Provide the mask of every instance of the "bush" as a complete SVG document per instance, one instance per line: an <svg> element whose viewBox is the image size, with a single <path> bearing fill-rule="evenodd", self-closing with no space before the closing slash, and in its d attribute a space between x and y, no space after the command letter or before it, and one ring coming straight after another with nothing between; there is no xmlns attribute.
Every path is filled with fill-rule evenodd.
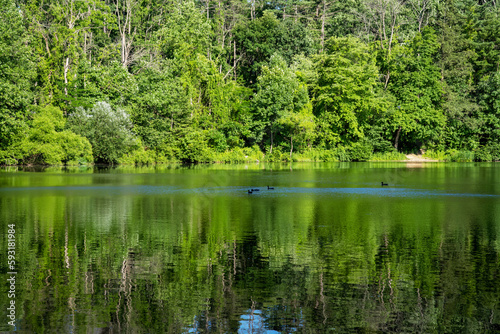
<svg viewBox="0 0 500 334"><path fill-rule="evenodd" d="M18 159L19 155L15 149L11 147L12 148L10 148L6 150L0 150L0 165L14 165L18 163Z"/></svg>
<svg viewBox="0 0 500 334"><path fill-rule="evenodd" d="M393 148L393 150L391 151L386 152L382 153L378 152L373 154L370 159L372 161L397 161L406 160L406 155L403 153L399 152Z"/></svg>
<svg viewBox="0 0 500 334"><path fill-rule="evenodd" d="M216 153L214 157L215 162L235 163L242 162L260 162L263 158L263 154L257 145L255 145L251 148L241 148L237 147L231 150L226 151L222 153Z"/></svg>
<svg viewBox="0 0 500 334"><path fill-rule="evenodd" d="M310 149L308 150L303 152L295 153L293 155L293 161L296 162L306 162L321 161L321 151L317 149Z"/></svg>
<svg viewBox="0 0 500 334"><path fill-rule="evenodd" d="M146 165L155 163L157 159L156 160L156 155L154 151L150 150L146 150L141 141L138 138L136 144L136 149L123 155L123 156L119 158L117 162L121 164Z"/></svg>
<svg viewBox="0 0 500 334"><path fill-rule="evenodd" d="M162 145L156 149L156 160L154 160L158 163L164 163L179 162L178 156L180 155L180 151L178 147L170 145Z"/></svg>
<svg viewBox="0 0 500 334"><path fill-rule="evenodd" d="M448 151L448 157L447 161L454 162L470 162L474 161L475 157L475 156L474 152L468 151L460 151L455 150L451 151Z"/></svg>
<svg viewBox="0 0 500 334"><path fill-rule="evenodd" d="M444 161L448 161L450 158L450 150L446 151L437 151L430 149L429 148L422 156L430 159Z"/></svg>
<svg viewBox="0 0 500 334"><path fill-rule="evenodd" d="M449 149L445 151L441 151L427 150L423 156L431 159L452 162L470 162L474 161L475 157L474 152L464 150L460 151L456 149Z"/></svg>
<svg viewBox="0 0 500 334"><path fill-rule="evenodd" d="M54 165L63 164L82 164L92 162L92 147L87 139L68 130L63 130L66 122L60 109L53 106L47 106L43 108L35 108L32 125L28 132L26 137L20 142L15 150L17 151L18 162L25 164L50 164Z"/></svg>
<svg viewBox="0 0 500 334"><path fill-rule="evenodd" d="M216 130L212 130L208 132L208 143L209 147L214 149L217 152L223 152L227 150L228 146L226 138L224 134Z"/></svg>
<svg viewBox="0 0 500 334"><path fill-rule="evenodd" d="M204 131L192 131L194 132L189 132L180 140L179 147L179 158L182 162L186 163L209 162L213 161L213 155L211 150L209 149Z"/></svg>
<svg viewBox="0 0 500 334"><path fill-rule="evenodd" d="M293 155L293 161L313 161L332 162L345 161L349 161L349 154L346 148L342 146L329 150L325 149L311 149L305 152L299 153Z"/></svg>
<svg viewBox="0 0 500 334"><path fill-rule="evenodd" d="M65 153L65 157L63 158L63 162L70 165L84 164L93 163L92 148L90 142L85 138L67 130L60 132L58 141L62 148Z"/></svg>
<svg viewBox="0 0 500 334"><path fill-rule="evenodd" d="M361 142L356 142L347 147L348 156L348 160L339 160L342 161L365 161L369 160L372 154L373 150L373 146L369 143L366 141L359 141Z"/></svg>
<svg viewBox="0 0 500 334"><path fill-rule="evenodd" d="M490 153L491 153L492 161L500 161L500 143L494 142L490 142L488 146Z"/></svg>
<svg viewBox="0 0 500 334"><path fill-rule="evenodd" d="M319 156L320 157L320 161L328 162L332 162L339 161L339 155L344 155L345 153L345 148L341 147L343 148L340 148L329 150L320 151Z"/></svg>
<svg viewBox="0 0 500 334"><path fill-rule="evenodd" d="M500 159L500 143L490 142L485 146L481 147L474 152L475 154L474 160L477 161L499 161Z"/></svg>
<svg viewBox="0 0 500 334"><path fill-rule="evenodd" d="M107 102L97 102L93 108L87 110L81 107L77 108L70 116L68 120L68 127L74 132L87 138L92 146L94 158L95 162L116 163L123 155L138 147L134 136L131 130L133 125L128 114L123 110L119 108L113 109Z"/></svg>
<svg viewBox="0 0 500 334"><path fill-rule="evenodd" d="M283 148L284 147L278 146L274 146L273 149L272 154L268 153L267 155L266 153L265 160L268 162L286 162L291 160L290 157L290 153L286 151L284 153Z"/></svg>

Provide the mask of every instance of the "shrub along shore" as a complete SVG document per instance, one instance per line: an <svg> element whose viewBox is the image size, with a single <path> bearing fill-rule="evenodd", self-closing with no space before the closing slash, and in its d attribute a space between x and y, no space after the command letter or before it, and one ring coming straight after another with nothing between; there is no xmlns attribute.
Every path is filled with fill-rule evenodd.
<svg viewBox="0 0 500 334"><path fill-rule="evenodd" d="M453 150L445 152L439 152L431 151L419 156L413 154L417 158L411 159L406 155L399 152L377 153L351 160L349 155L344 150L340 151L319 151L293 154L291 158L288 153L279 152L270 157L266 157L260 150L242 149L243 150L230 151L219 153L215 153L205 160L186 163L209 164L223 164L262 163L311 162L420 162L469 162L486 161L484 160L476 160L474 152ZM133 166L146 166L180 164L187 164L181 160L155 156L154 152L140 150L126 154L113 163L99 163L95 164L91 162L79 160L70 161L63 163L47 164L31 163L4 165L5 166L66 166L70 167L79 166L108 166L112 165Z"/></svg>

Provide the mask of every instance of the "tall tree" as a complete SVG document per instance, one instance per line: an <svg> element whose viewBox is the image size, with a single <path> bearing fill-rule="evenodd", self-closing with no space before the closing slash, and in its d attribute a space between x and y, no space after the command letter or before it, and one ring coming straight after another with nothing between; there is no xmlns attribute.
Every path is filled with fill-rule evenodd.
<svg viewBox="0 0 500 334"><path fill-rule="evenodd" d="M384 76L384 87L387 88L391 75L391 69L393 58L393 46L396 41L397 34L402 24L404 24L406 20L403 14L405 9L404 4L404 0L368 0L366 4L369 15L370 16L369 21L372 26L372 30L376 37L379 43L380 53L379 62L381 70Z"/></svg>
<svg viewBox="0 0 500 334"><path fill-rule="evenodd" d="M446 139L442 144L452 148L463 149L475 149L478 144L478 135L480 131L482 120L478 116L479 106L476 102L474 79L474 65L477 55L474 49L473 37L476 33L467 1L455 0L446 0L441 3L437 14L438 38L440 45L438 64L441 70L441 79L443 83L444 93L443 109L447 118L447 125L445 133Z"/></svg>
<svg viewBox="0 0 500 334"><path fill-rule="evenodd" d="M77 79L80 66L87 58L86 54L91 48L91 39L93 26L99 14L108 8L102 1L87 1L63 0L50 2L36 1L28 1L25 6L27 18L30 24L30 30L34 38L34 44L38 63L37 70L37 83L40 103L53 102L59 105L66 112L72 93L73 81Z"/></svg>
<svg viewBox="0 0 500 334"><path fill-rule="evenodd" d="M153 149L160 152L164 152L173 146L177 133L190 124L188 97L185 92L179 79L168 74L167 70L162 70L147 69L139 75L138 81L139 85L138 93L133 99L131 118L134 123L134 131L141 137L144 144L148 149Z"/></svg>
<svg viewBox="0 0 500 334"><path fill-rule="evenodd" d="M392 118L392 125L395 134L394 143L394 148L400 148L400 141L403 140L405 150L419 149L424 145L431 145L440 141L445 120L442 110L442 95L443 91L440 72L435 62L439 47L435 33L432 28L425 28L421 34L417 34L410 43L408 47L402 48L397 58L397 65L388 86L388 90L393 93L396 99L396 106Z"/></svg>
<svg viewBox="0 0 500 334"><path fill-rule="evenodd" d="M366 130L369 126L370 119L375 117L378 112L385 107L383 100L377 95L377 86L379 73L373 56L369 51L368 47L353 37L347 38L330 38L325 45L325 53L315 56L315 67L318 75L312 86L313 106L314 113L318 119L318 139L321 144L329 148L337 146L339 143L348 144L364 138Z"/></svg>
<svg viewBox="0 0 500 334"><path fill-rule="evenodd" d="M257 92L253 100L257 125L256 130L261 133L256 135L261 139L265 134L269 134L270 142L270 154L272 154L274 139L277 129L278 121L288 113L295 112L299 112L308 102L307 88L298 81L295 74L287 65L283 58L278 55L273 55L268 66L262 66L262 74L258 77L257 88Z"/></svg>
<svg viewBox="0 0 500 334"><path fill-rule="evenodd" d="M436 10L437 4L435 0L408 0L408 5L410 8L418 27L418 32L422 32L422 31L429 23L430 19L436 15Z"/></svg>
<svg viewBox="0 0 500 334"><path fill-rule="evenodd" d="M244 24L237 26L234 31L236 43L239 47L238 51L243 58L240 63L239 72L248 86L254 86L257 78L263 65L265 65L273 54L278 53L284 57L287 62L290 62L293 55L302 53L309 54L312 50L312 41L308 34L308 32L300 22L296 22L289 20L280 22L276 17L274 13L270 11L266 11L262 17Z"/></svg>
<svg viewBox="0 0 500 334"><path fill-rule="evenodd" d="M25 121L26 109L29 104L33 103L33 91L34 65L31 53L31 49L30 40L23 22L23 18L24 12L17 7L14 1L6 0L0 0L0 119L0 161L3 157L1 151L7 149L15 142L19 139L25 128Z"/></svg>

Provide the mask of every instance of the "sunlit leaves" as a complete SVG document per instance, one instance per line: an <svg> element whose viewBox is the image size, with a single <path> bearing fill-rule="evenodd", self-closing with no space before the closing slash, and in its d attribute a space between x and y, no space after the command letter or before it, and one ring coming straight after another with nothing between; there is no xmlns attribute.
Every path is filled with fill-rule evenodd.
<svg viewBox="0 0 500 334"><path fill-rule="evenodd" d="M61 110L53 106L47 106L43 108L35 108L33 112L33 120L27 135L19 144L19 162L27 164L37 164L44 163L48 164L75 163L88 163L93 161L91 145L87 139L74 133L69 130L65 130L66 121Z"/></svg>
<svg viewBox="0 0 500 334"><path fill-rule="evenodd" d="M271 152L272 150L274 132L277 121L289 113L298 112L308 103L307 87L298 80L295 74L287 65L283 58L275 54L271 59L269 66L262 66L262 75L258 77L257 88L257 92L254 98L254 104L256 120L261 133L257 134L259 140L264 134L269 134L271 141Z"/></svg>
<svg viewBox="0 0 500 334"><path fill-rule="evenodd" d="M332 38L326 42L324 53L315 57L315 68L318 73L312 88L314 114L319 118L319 141L328 147L334 147L340 143L348 143L364 138L365 131L368 126L368 120L376 115L380 108L384 108L384 101L377 95L378 71L374 59L365 45L355 38Z"/></svg>
<svg viewBox="0 0 500 334"><path fill-rule="evenodd" d="M24 27L22 13L16 6L14 1L6 0L1 0L0 3L0 151L7 149L11 145L18 140L26 126L24 115L27 107L32 101L33 95L32 93L31 82L34 72L34 66L30 52L29 41L27 33Z"/></svg>
<svg viewBox="0 0 500 334"><path fill-rule="evenodd" d="M193 1L173 3L168 9L170 11L166 17L166 21L162 28L155 34L158 41L157 45L164 56L168 58L183 57L194 52L198 52L205 53L209 45L211 34L211 28L209 22L204 18L200 9L196 7Z"/></svg>

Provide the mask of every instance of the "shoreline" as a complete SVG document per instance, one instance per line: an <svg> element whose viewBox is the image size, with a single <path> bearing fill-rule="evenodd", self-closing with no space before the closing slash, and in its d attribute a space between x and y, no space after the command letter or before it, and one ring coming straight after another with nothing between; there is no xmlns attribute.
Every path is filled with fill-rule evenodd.
<svg viewBox="0 0 500 334"><path fill-rule="evenodd" d="M32 169L59 168L69 168L73 169L84 168L109 168L132 167L144 167L167 166L172 166L187 167L199 165L199 166L220 165L233 165L256 164L280 164L303 163L403 163L412 164L435 163L456 163L451 161L428 159L430 158L414 158L404 160L378 160L356 161L291 161L277 162L255 161L233 162L211 162L189 163L188 164L179 162L143 164L97 164L75 165L0 165L0 170L9 168ZM461 162L464 163L478 163L475 161L470 161L468 162Z"/></svg>
<svg viewBox="0 0 500 334"><path fill-rule="evenodd" d="M421 155L411 154L406 155L407 160L378 160L356 161L315 161L309 160L287 161L278 161L270 162L257 160L253 161L226 162L222 161L188 163L184 163L177 161L146 164L101 164L103 163L98 164L68 165L55 165L39 164L17 165L0 165L0 169L12 167L23 168L51 168L55 167L66 168L99 168L122 167L139 167L156 166L177 165L186 167L196 165L209 165L218 164L223 165L232 164L236 165L245 164L258 164L262 163L267 164L279 164L302 163L392 163L390 162L399 163L447 163L452 161L430 159L432 158L426 158ZM476 161L469 161L469 163L476 163Z"/></svg>

